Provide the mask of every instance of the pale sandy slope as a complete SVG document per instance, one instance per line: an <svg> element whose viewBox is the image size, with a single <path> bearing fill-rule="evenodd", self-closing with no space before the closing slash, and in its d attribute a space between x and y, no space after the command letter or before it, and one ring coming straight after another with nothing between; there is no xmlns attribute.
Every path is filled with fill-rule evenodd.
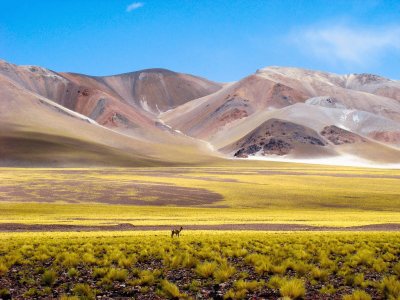
<svg viewBox="0 0 400 300"><path fill-rule="evenodd" d="M30 166L96 166L100 165L125 166L144 166L182 164L209 161L213 159L210 152L205 144L169 133L170 138L165 138L163 143L149 141L143 138L128 136L109 129L82 115L67 109L35 93L28 91L0 74L0 165L13 166L17 165Z"/></svg>
<svg viewBox="0 0 400 300"><path fill-rule="evenodd" d="M219 154L211 151L208 144L173 131L158 118L158 109L170 109L195 98L200 97L220 89L220 85L199 77L158 69L147 70L106 77L96 77L77 74L59 73L36 66L19 66L0 60L0 113L1 117L0 124L1 137L0 152L0 164L7 165L147 165L193 163L212 160ZM147 98L149 103L142 100Z"/></svg>
<svg viewBox="0 0 400 300"><path fill-rule="evenodd" d="M162 69L152 69L111 76L99 77L68 73L59 73L43 68L35 66L18 66L0 60L0 73L24 89L38 94L67 108L87 116L95 120L100 124L116 130L121 130L127 133L134 132L138 129L145 129L157 127L158 116L159 112L174 108L189 101L212 93L220 89L222 85L191 75L178 73Z"/></svg>

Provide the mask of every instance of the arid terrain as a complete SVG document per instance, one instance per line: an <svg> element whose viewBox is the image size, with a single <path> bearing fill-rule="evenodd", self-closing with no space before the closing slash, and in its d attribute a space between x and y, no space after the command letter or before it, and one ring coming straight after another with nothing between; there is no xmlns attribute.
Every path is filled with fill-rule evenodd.
<svg viewBox="0 0 400 300"><path fill-rule="evenodd" d="M357 74L341 75L286 67L267 67L236 82L219 83L195 76L162 69L151 69L118 75L98 77L72 73L59 73L36 66L19 66L0 61L0 140L0 165L5 166L46 166L50 167L93 166L160 166L199 165L229 159L259 159L287 161L300 160L304 162L329 161L344 165L398 168L400 160L400 82L369 74Z"/></svg>
<svg viewBox="0 0 400 300"><path fill-rule="evenodd" d="M51 298L68 299L236 299L342 299L395 299L399 297L400 254L398 233L304 233L300 232L282 233L239 232L231 231L210 233L188 231L179 238L172 238L160 232L145 232L134 234L125 232L67 233L19 233L12 236L0 234L0 250L6 254L0 258L0 296L4 299L47 299Z"/></svg>
<svg viewBox="0 0 400 300"><path fill-rule="evenodd" d="M14 227L20 231L58 228L84 230L86 225L89 231L97 228L131 230L151 228L165 230L172 226L184 226L193 229L227 229L227 225L237 229L260 230L279 230L332 230L377 229L397 230L400 219L400 202L398 185L400 174L398 170L375 169L272 162L252 161L232 161L228 164L203 167L113 168L60 169L54 168L3 168L0 174L0 198L1 218L0 230L12 231Z"/></svg>
<svg viewBox="0 0 400 300"><path fill-rule="evenodd" d="M0 61L0 299L342 299L347 300L400 299L400 188L400 82L369 74L340 75L294 68L266 67L236 82L220 83L192 75L161 69L151 69L111 76L91 76L73 73L61 73L35 66L19 66ZM171 229L180 234L171 238Z"/></svg>

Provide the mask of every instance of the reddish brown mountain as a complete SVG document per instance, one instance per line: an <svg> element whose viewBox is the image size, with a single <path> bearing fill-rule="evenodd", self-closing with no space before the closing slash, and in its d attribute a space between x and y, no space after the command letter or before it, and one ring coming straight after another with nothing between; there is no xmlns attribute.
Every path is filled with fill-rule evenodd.
<svg viewBox="0 0 400 300"><path fill-rule="evenodd" d="M300 158L304 159L342 157L352 157L371 163L400 164L400 82L369 74L340 75L294 68L271 67L265 68L237 82L221 84L191 75L178 73L162 69L151 69L111 76L98 77L72 73L59 73L36 66L17 66L0 60L0 165L138 165L189 164L215 160L221 157L242 157L262 159L271 157L285 159Z"/></svg>

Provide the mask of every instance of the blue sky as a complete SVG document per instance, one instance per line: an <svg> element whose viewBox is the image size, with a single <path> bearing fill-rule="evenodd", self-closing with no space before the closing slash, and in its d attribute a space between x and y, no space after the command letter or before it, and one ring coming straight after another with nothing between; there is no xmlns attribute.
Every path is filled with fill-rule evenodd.
<svg viewBox="0 0 400 300"><path fill-rule="evenodd" d="M234 81L254 72L259 68L270 65L291 66L342 73L373 73L400 80L400 1L387 1L371 0L357 1L243 0L222 1L194 0L147 0L139 1L97 0L47 0L0 0L0 58L16 64L40 65L57 71L68 71L96 75L108 75L155 67L159 67L202 76L219 81Z"/></svg>

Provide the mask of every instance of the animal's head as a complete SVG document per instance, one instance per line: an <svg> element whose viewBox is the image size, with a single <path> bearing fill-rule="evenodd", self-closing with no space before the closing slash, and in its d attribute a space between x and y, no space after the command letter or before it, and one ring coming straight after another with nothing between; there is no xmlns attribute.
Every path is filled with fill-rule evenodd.
<svg viewBox="0 0 400 300"><path fill-rule="evenodd" d="M181 226L180 229L181 230L184 228Z"/></svg>

